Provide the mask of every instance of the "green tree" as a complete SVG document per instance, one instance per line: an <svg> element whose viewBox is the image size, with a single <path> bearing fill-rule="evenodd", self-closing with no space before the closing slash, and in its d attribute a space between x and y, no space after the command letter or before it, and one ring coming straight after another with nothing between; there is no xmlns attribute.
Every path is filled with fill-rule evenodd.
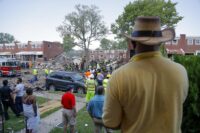
<svg viewBox="0 0 200 133"><path fill-rule="evenodd" d="M116 34L121 38L122 33L126 33L130 34L132 32L135 18L139 16L159 16L161 20L161 26L164 27L175 27L176 25L183 17L178 15L178 14L175 7L177 4L178 3L174 3L169 0L168 1L162 0L137 0L133 2L131 2L124 8L124 12L120 15L119 16L115 23L111 25L111 29L114 34Z"/></svg>
<svg viewBox="0 0 200 133"><path fill-rule="evenodd" d="M15 39L13 35L6 33L0 33L0 44L8 43L12 43Z"/></svg>
<svg viewBox="0 0 200 133"><path fill-rule="evenodd" d="M72 49L75 45L74 44L74 38L73 38L69 35L65 35L63 39L63 43L64 51L67 53L72 50Z"/></svg>
<svg viewBox="0 0 200 133"><path fill-rule="evenodd" d="M112 50L123 49L127 49L127 44L124 40L118 39L118 41L108 40L110 39L103 38L100 43L100 48L104 50Z"/></svg>
<svg viewBox="0 0 200 133"><path fill-rule="evenodd" d="M100 48L104 50L110 50L112 47L112 41L108 39L104 38L100 41Z"/></svg>
<svg viewBox="0 0 200 133"><path fill-rule="evenodd" d="M73 39L74 37L74 43L77 47L78 46L84 50L84 54L86 58L87 63L88 63L89 55L89 49L91 44L92 46L92 42L95 41L102 39L103 37L107 32L108 31L103 21L102 20L102 16L100 15L100 11L97 6L91 5L93 6L81 5L76 5L75 8L77 10L67 15L66 14L63 24L58 27L57 26L57 31L60 32L61 36L64 36L70 34Z"/></svg>
<svg viewBox="0 0 200 133"><path fill-rule="evenodd" d="M121 49L126 50L127 48L127 42L125 40L121 39L117 39L117 41L114 41L112 47L112 49Z"/></svg>

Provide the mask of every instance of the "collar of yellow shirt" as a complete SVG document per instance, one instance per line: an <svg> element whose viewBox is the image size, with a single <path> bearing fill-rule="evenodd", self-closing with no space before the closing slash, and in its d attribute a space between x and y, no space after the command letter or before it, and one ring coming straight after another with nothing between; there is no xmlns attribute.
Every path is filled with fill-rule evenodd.
<svg viewBox="0 0 200 133"><path fill-rule="evenodd" d="M129 60L134 62L137 61L138 61L149 58L156 57L161 57L162 56L160 52L158 51L154 51L152 52L146 52L138 54L134 56Z"/></svg>

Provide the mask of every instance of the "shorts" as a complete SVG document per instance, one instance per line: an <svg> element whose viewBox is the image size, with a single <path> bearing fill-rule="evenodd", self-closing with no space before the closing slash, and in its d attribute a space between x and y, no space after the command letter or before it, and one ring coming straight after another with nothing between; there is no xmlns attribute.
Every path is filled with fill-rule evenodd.
<svg viewBox="0 0 200 133"><path fill-rule="evenodd" d="M74 113L74 110L70 109L63 109L63 121L64 125L67 124L65 125L70 124L68 125L72 126L76 124L76 119L74 115L75 111Z"/></svg>

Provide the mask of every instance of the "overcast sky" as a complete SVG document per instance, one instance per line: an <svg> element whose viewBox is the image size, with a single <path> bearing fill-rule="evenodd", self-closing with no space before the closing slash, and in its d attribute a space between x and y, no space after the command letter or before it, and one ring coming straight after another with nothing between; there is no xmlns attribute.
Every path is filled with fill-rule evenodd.
<svg viewBox="0 0 200 133"><path fill-rule="evenodd" d="M10 33L18 40L22 42L27 42L28 40L33 41L40 41L44 40L51 41L62 41L61 37L60 37L58 32L56 31L56 27L60 25L64 19L65 15L73 11L74 11L74 6L78 4L93 5L98 6L101 11L101 15L104 17L103 20L106 24L108 28L110 28L110 24L114 22L120 14L122 14L124 7L132 0L0 0L0 32ZM200 0L172 0L178 2L177 9L179 15L184 16L184 19L180 22L176 28L176 35L185 34L188 36L200 36L200 15L199 17L200 9Z"/></svg>

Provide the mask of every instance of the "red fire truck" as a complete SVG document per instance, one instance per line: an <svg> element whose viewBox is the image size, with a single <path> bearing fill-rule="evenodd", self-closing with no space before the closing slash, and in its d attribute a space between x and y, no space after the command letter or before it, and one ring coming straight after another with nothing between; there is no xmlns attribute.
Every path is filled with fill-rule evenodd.
<svg viewBox="0 0 200 133"><path fill-rule="evenodd" d="M20 61L17 60L12 58L0 58L0 76L17 76L21 75L21 72Z"/></svg>

